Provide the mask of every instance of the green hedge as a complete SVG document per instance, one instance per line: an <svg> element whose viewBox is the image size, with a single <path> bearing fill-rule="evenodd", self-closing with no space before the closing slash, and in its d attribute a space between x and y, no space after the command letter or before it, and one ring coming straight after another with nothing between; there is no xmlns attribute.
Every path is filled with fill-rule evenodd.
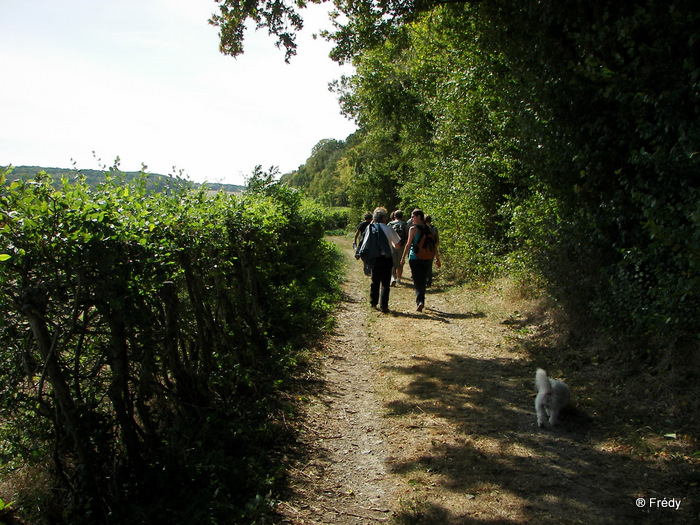
<svg viewBox="0 0 700 525"><path fill-rule="evenodd" d="M252 520L265 509L282 471L272 452L279 447L281 431L276 422L277 394L305 341L322 327L339 295L339 265L333 248L323 240L324 215L294 192L271 182L271 177L257 173L242 198L184 188L148 194L144 179L126 185L116 176L92 191L81 181L63 180L58 191L44 173L29 181L12 181L0 197L0 281L1 287L0 434L2 458L7 468L43 469L50 486L26 497L35 501L29 518L35 522L194 523Z"/></svg>

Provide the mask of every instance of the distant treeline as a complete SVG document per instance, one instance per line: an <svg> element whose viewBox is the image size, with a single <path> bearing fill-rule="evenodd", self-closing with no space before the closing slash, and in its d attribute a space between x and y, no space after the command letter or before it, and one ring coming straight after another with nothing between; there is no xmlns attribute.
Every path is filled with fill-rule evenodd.
<svg viewBox="0 0 700 525"><path fill-rule="evenodd" d="M59 183L63 176L72 182L77 178L83 177L86 183L91 189L95 189L98 185L106 182L108 177L115 178L122 178L125 183L133 183L143 172L127 172L107 170L52 168L33 166L13 166L11 174L7 176L6 185L15 180L29 180L35 178L38 173L44 172L52 177L54 183ZM203 184L191 182L185 179L171 176L152 173L147 173L147 191L161 191L185 184L190 186L194 189L199 189ZM223 190L229 193L241 193L246 186L239 185L207 182L206 186L213 191Z"/></svg>

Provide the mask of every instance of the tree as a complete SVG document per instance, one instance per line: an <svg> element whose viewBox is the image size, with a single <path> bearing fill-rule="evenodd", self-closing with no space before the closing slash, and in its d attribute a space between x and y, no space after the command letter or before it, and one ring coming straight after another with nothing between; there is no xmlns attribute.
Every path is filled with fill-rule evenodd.
<svg viewBox="0 0 700 525"><path fill-rule="evenodd" d="M303 19L299 12L308 4L303 0L292 1L278 0L257 0L253 1L223 0L218 2L219 13L213 15L209 22L220 29L220 51L224 54L239 56L243 51L244 31L248 20L254 22L257 29L267 29L269 34L277 37L277 47L285 47L285 60L289 61L292 56L296 54L296 33L303 28ZM311 0L312 3L321 3L321 0Z"/></svg>
<svg viewBox="0 0 700 525"><path fill-rule="evenodd" d="M699 39L700 9L692 0L636 0L621 3L569 0L419 1L411 2L337 0L334 31L325 35L336 44L331 56L340 61L352 61L358 73L339 82L342 108L361 126L364 140L353 152L354 179L349 192L351 201L400 199L404 205L421 203L434 208L438 219L452 234L454 246L443 236L443 253L470 272L487 267L487 273L517 261L523 271L536 274L555 298L580 312L593 313L612 330L622 329L628 339L657 337L656 346L670 345L694 334L700 321L700 243L698 214L700 145Z"/></svg>
<svg viewBox="0 0 700 525"><path fill-rule="evenodd" d="M348 202L347 189L347 177L343 172L348 147L345 142L332 139L325 139L318 142L314 147L311 156L294 172L283 175L280 181L294 188L302 189L310 197L329 207L342 206L347 206Z"/></svg>

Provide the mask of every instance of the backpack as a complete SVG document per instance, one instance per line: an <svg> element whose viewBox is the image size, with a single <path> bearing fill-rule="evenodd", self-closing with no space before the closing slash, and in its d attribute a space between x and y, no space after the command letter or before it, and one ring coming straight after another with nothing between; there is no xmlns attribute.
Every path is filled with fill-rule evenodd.
<svg viewBox="0 0 700 525"><path fill-rule="evenodd" d="M372 222L365 230L365 235L367 239L358 249L355 255L356 259L362 259L368 266L373 267L375 260L382 252L387 255L391 254L389 241L379 225Z"/></svg>
<svg viewBox="0 0 700 525"><path fill-rule="evenodd" d="M419 227L420 236L416 244L414 240L414 252L419 259L424 260L432 260L436 256L437 244L437 240L435 235L431 229L427 227Z"/></svg>
<svg viewBox="0 0 700 525"><path fill-rule="evenodd" d="M401 240L401 246L405 245L408 235L408 225L405 221L401 220L395 220L389 224L396 232L399 236Z"/></svg>

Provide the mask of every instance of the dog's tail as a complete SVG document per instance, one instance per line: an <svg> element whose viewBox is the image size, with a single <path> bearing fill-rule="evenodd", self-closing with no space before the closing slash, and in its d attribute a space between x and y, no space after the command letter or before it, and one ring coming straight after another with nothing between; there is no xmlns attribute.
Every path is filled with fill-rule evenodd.
<svg viewBox="0 0 700 525"><path fill-rule="evenodd" d="M536 384L540 392L546 393L550 393L552 389L548 376L545 370L538 368L536 372Z"/></svg>

